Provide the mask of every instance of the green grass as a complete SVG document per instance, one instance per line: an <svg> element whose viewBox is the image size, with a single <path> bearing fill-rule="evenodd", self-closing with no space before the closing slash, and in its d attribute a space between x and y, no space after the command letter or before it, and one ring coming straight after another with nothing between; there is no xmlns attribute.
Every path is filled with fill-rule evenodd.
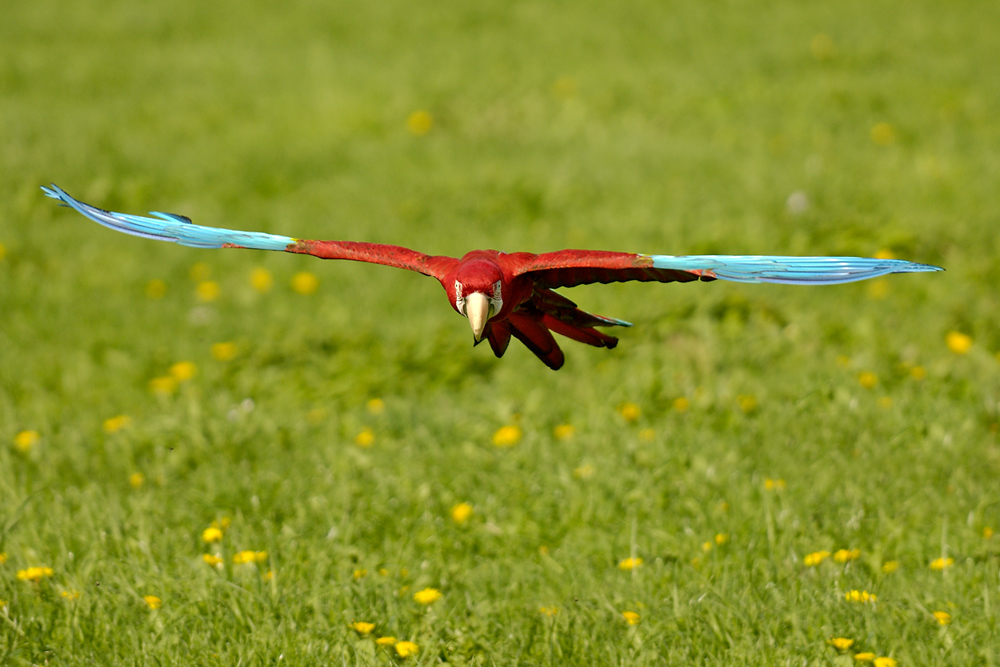
<svg viewBox="0 0 1000 667"><path fill-rule="evenodd" d="M1000 529L1000 334L996 328L1000 162L1000 6L995 3L788 2L472 3L13 3L0 25L0 553L0 664L384 664L402 660L373 640L387 634L419 645L409 664L855 664L851 653L866 651L909 665L997 665L1000 543L983 529ZM37 187L51 180L98 206L132 212L175 210L203 223L308 237L388 242L446 255L483 247L539 252L570 247L665 253L872 254L881 251L947 267L948 273L818 289L727 284L595 286L570 292L584 308L635 322L612 352L566 342L567 365L554 374L515 343L502 361L477 347L435 282L402 271L277 254L199 251L112 234L47 201ZM198 373L165 396L148 388L179 361L193 362ZM859 560L806 567L807 553L859 548ZM192 272L220 283L218 300L199 303ZM305 297L288 286L298 271L314 272L321 289ZM435 121L425 137L408 133L406 118L421 108ZM492 434L513 423L524 435L513 448L494 447ZM202 530L225 517L232 522L220 544L202 543ZM956 355L944 342L951 330L972 336L972 350ZM34 585L17 579L18 570L48 565L54 574ZM249 275L261 266L275 277L271 292L255 292ZM244 549L268 552L260 568L231 562ZM795 190L807 194L808 209L791 214L785 202ZM211 345L234 341L236 358L216 361ZM444 595L425 608L412 595L428 586ZM844 600L854 589L876 594L876 606ZM847 655L826 644L834 635L856 640ZM463 501L475 511L462 525L449 512ZM24 453L14 445L24 430L40 437ZM369 638L348 628L354 620L377 624ZM887 146L871 139L878 123L890 124ZM119 414L131 421L112 434L102 424ZM165 281L163 298L146 297L151 280ZM202 562L204 552L225 557L219 571ZM642 411L633 423L618 412L628 402ZM943 572L928 567L939 556L955 559ZM368 449L354 443L365 428L375 437ZM576 429L570 440L553 436L561 423ZM644 563L630 572L618 564L633 555Z"/></svg>

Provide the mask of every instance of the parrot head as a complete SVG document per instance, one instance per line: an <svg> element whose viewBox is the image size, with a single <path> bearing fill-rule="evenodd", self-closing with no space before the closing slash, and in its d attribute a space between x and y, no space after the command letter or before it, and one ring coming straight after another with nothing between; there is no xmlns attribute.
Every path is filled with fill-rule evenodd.
<svg viewBox="0 0 1000 667"><path fill-rule="evenodd" d="M453 307L462 315L468 319L477 343L481 340L488 320L501 311L503 304L503 277L499 267L492 261L475 261L463 264L455 274L453 289Z"/></svg>

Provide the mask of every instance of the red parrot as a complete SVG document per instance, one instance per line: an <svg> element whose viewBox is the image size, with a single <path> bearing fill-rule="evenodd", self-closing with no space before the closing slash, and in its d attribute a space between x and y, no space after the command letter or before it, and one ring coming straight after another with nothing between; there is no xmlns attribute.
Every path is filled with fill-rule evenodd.
<svg viewBox="0 0 1000 667"><path fill-rule="evenodd" d="M632 326L625 321L589 313L553 289L592 283L636 281L665 283L720 280L793 284L839 284L895 273L941 271L939 267L892 259L839 257L727 256L673 256L585 250L567 250L538 254L524 252L506 253L494 250L474 250L459 258L429 255L399 246L360 242L307 240L269 234L208 227L193 224L189 218L176 214L152 212L153 218L105 211L75 199L54 184L42 188L45 194L102 225L128 234L202 248L237 248L284 251L323 258L360 261L412 270L439 280L453 309L468 319L476 344L487 339L496 357L502 357L513 335L554 371L562 367L565 358L552 332L595 347L615 348L619 339L599 331L595 327Z"/></svg>

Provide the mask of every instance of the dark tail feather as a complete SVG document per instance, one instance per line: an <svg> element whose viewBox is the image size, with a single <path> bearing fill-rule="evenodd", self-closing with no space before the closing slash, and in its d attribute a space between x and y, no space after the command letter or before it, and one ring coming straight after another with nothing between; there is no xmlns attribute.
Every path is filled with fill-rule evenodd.
<svg viewBox="0 0 1000 667"><path fill-rule="evenodd" d="M562 352L551 333L541 322L537 317L528 316L520 314L512 314L508 319L511 334L519 340L552 370L558 370L564 363L564 356Z"/></svg>
<svg viewBox="0 0 1000 667"><path fill-rule="evenodd" d="M579 342L596 347L614 348L618 342L617 338L598 331L591 327L582 327L567 323L547 314L543 314L541 324L558 334Z"/></svg>
<svg viewBox="0 0 1000 667"><path fill-rule="evenodd" d="M496 357L499 358L503 356L509 344L511 336L511 329L508 323L505 321L497 323L490 323L487 335L490 345Z"/></svg>
<svg viewBox="0 0 1000 667"><path fill-rule="evenodd" d="M560 294L550 289L539 289L535 288L531 304L540 311L546 313L558 320L576 327L591 328L598 326L618 326L631 327L631 324L623 320L598 315L580 310L575 302Z"/></svg>

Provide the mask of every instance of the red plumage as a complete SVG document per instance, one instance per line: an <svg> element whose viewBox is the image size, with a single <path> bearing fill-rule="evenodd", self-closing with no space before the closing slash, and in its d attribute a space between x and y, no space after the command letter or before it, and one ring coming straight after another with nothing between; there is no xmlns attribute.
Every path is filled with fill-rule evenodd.
<svg viewBox="0 0 1000 667"><path fill-rule="evenodd" d="M564 364L564 356L551 332L591 346L614 349L619 339L596 330L596 326L626 326L625 322L581 311L574 302L551 290L583 284L634 281L681 282L715 279L700 272L656 269L648 256L619 252L567 250L542 254L508 253L492 250L474 250L461 258L428 255L401 247L368 243L297 240L286 250L327 259L343 259L369 262L413 270L439 279L454 309L464 315L456 285L461 285L465 295L474 292L491 294L497 281L503 296L502 306L488 318L480 340L488 340L495 356L502 357L513 335L554 371Z"/></svg>
<svg viewBox="0 0 1000 667"><path fill-rule="evenodd" d="M78 201L54 184L42 189L48 195L104 226L130 234L202 248L241 248L283 251L329 259L361 261L411 270L436 278L443 285L453 309L468 318L477 344L486 338L496 356L503 356L513 335L552 369L559 369L565 360L552 332L585 344L609 349L615 347L618 339L599 331L594 327L631 326L626 322L585 312L552 289L583 284L632 281L679 282L724 280L802 284L837 284L899 272L939 271L938 267L891 259L836 257L730 256L672 256L584 250L568 250L539 254L477 250L457 258L429 255L399 246L360 242L304 240L279 235L194 225L188 217L166 213L153 213L151 217L114 213Z"/></svg>

